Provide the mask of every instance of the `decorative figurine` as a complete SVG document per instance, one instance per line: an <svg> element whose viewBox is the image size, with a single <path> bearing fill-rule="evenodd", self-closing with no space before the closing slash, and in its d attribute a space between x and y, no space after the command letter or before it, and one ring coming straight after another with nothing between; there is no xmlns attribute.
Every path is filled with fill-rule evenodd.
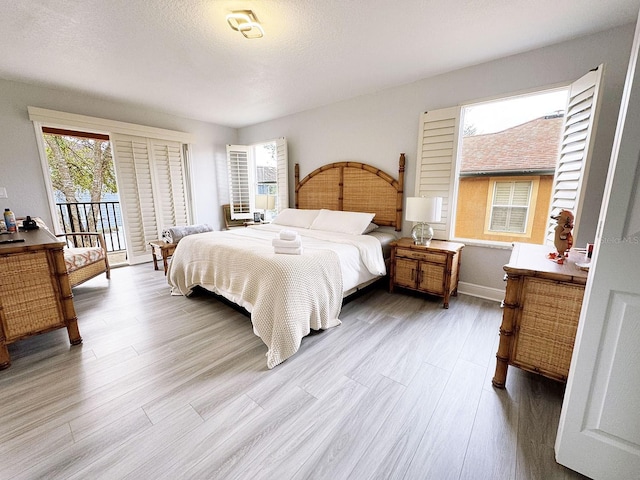
<svg viewBox="0 0 640 480"><path fill-rule="evenodd" d="M556 215L550 217L556 221L557 225L554 230L554 244L557 251L549 253L548 257L559 264L563 264L565 259L568 255L568 251L572 248L573 242L572 232L574 220L574 216L572 212L568 210L562 210Z"/></svg>

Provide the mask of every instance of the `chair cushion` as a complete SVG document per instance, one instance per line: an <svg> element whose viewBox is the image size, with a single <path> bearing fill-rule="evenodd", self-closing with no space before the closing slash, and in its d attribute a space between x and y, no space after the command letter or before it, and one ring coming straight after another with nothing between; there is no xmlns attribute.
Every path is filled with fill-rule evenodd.
<svg viewBox="0 0 640 480"><path fill-rule="evenodd" d="M72 248L64 248L64 256L67 272L71 272L77 269L103 259L105 257L104 252L100 247L76 247Z"/></svg>

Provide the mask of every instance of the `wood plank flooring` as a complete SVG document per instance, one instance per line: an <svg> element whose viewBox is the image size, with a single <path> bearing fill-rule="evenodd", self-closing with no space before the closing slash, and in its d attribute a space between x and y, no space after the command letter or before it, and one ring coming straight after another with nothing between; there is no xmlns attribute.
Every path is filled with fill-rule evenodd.
<svg viewBox="0 0 640 480"><path fill-rule="evenodd" d="M110 282L100 276L73 290L83 344L72 348L63 329L11 344L12 367L0 372L0 479L302 479L565 480L586 478L555 463L553 448L565 386L510 367L505 391L491 387L501 314L497 304L462 295L452 298L449 310L442 309L440 299L400 293L389 294L382 284L346 304L341 311L342 326L305 337L298 353L271 371L266 368L266 347L253 333L249 318L205 293L189 298L170 295L163 273L148 264L114 269Z"/></svg>

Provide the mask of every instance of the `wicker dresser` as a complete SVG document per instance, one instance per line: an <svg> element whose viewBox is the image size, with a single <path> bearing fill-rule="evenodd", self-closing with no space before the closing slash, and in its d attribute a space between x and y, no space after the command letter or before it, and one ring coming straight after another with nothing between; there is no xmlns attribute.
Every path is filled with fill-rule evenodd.
<svg viewBox="0 0 640 480"><path fill-rule="evenodd" d="M7 345L23 338L66 326L71 345L82 343L77 324L77 320L63 254L64 243L43 228L38 230L0 236L0 240L15 238L24 239L22 242L0 244L0 369L10 367L10 360Z"/></svg>
<svg viewBox="0 0 640 480"><path fill-rule="evenodd" d="M548 259L546 255L554 249L548 246L516 243L509 262L504 268L507 282L495 375L492 382L495 387L504 388L509 364L560 381L566 381L569 369L587 277L587 273L576 266L575 262L584 261L584 255L571 251L568 261L560 265Z"/></svg>

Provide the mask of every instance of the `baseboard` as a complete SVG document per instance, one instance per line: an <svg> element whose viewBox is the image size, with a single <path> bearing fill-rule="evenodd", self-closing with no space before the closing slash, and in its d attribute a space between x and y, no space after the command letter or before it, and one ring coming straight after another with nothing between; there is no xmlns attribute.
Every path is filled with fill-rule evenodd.
<svg viewBox="0 0 640 480"><path fill-rule="evenodd" d="M505 290L474 284L463 282L459 282L458 287L458 293L464 294L498 302L502 302L504 300Z"/></svg>

